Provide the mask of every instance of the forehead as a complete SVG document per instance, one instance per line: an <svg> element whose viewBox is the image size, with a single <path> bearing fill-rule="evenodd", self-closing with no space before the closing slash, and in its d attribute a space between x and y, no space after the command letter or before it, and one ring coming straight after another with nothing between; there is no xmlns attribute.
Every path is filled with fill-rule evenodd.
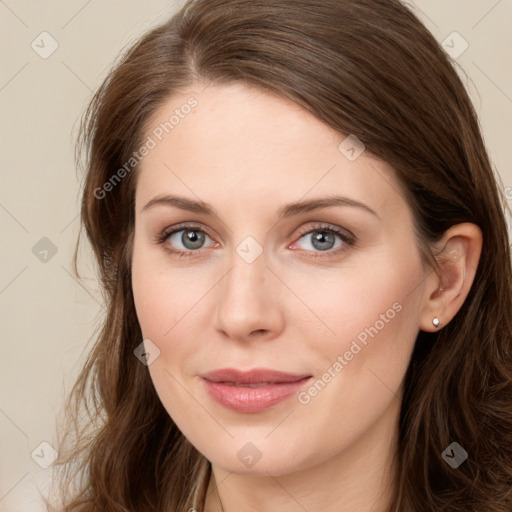
<svg viewBox="0 0 512 512"><path fill-rule="evenodd" d="M240 198L248 208L252 202L260 204L284 203L306 197L338 193L372 204L375 209L383 210L404 201L391 168L364 153L354 161L349 160L339 146L347 137L323 123L309 112L287 99L260 89L239 84L224 86L195 87L172 96L160 107L147 125L144 139L151 138L154 148L140 161L136 200L138 210L153 197L165 193L177 193L220 204Z"/></svg>

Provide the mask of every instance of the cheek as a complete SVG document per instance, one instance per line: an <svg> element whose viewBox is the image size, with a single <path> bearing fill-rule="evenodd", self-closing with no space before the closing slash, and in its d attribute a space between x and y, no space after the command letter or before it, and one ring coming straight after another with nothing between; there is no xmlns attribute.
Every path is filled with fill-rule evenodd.
<svg viewBox="0 0 512 512"><path fill-rule="evenodd" d="M308 305L323 322L315 321L315 325L321 325L321 335L315 337L312 329L305 328L302 337L310 361L314 361L317 379L299 398L300 402L318 415L319 424L328 423L335 403L341 415L349 411L353 421L344 425L346 438L358 434L359 430L379 416L394 397L400 396L400 388L411 357L417 335L422 291L421 283L423 272L418 254L412 251L391 251L379 255L378 263L361 260L346 272L338 272L318 281L307 296ZM308 283L303 278L299 292L305 294ZM294 320L306 326L305 320L298 317Z"/></svg>
<svg viewBox="0 0 512 512"><path fill-rule="evenodd" d="M315 362L316 380L297 397L304 408L302 414L324 431L326 437L341 445L358 437L369 425L373 424L395 399L400 397L403 378L407 369L418 332L418 320L421 302L421 264L413 257L401 259L391 253L388 258L381 259L378 265L367 265L364 272L352 270L343 278L327 280L318 287L323 291L308 295L309 304L326 325L320 338L311 336L311 330L303 332L303 340L310 360Z"/></svg>
<svg viewBox="0 0 512 512"><path fill-rule="evenodd" d="M183 272L178 268L172 269L167 267L159 254L157 259L152 250L141 248L135 243L132 266L132 288L137 315L144 337L157 340L161 340L170 336L173 328L186 313L190 302L189 298L193 293L190 286L188 286Z"/></svg>
<svg viewBox="0 0 512 512"><path fill-rule="evenodd" d="M148 339L157 346L160 352L159 357L149 368L157 388L163 388L157 383L164 379L164 387L169 385L169 375L157 375L158 369L166 369L173 375L178 376L189 372L191 361L197 361L197 349L201 341L198 335L198 324L203 325L209 316L204 308L207 302L204 298L211 287L204 284L208 282L206 272L196 271L192 272L177 266L172 266L165 260L165 256L147 248L135 246L132 265L132 289L137 317L144 339Z"/></svg>
<svg viewBox="0 0 512 512"><path fill-rule="evenodd" d="M414 333L420 308L421 281L424 276L419 256L414 250L391 250L387 247L379 253L372 253L371 257L360 257L332 272L313 273L309 275L305 273L294 279L291 273L287 277L288 282L294 282L294 291L298 297L303 299L303 304L298 304L291 322L309 326L310 335L314 325L318 337L320 332L323 343L315 343L315 349L329 353L331 357L334 350L338 353L350 350L352 341L357 340L361 346L365 346L375 339L385 339L388 346L403 345L407 340L415 337ZM305 311L305 303L310 311Z"/></svg>
<svg viewBox="0 0 512 512"><path fill-rule="evenodd" d="M134 262L132 269L132 285L134 300L137 316L144 338L155 339L161 338L171 326L171 321L170 312L173 311L173 295L164 293L164 289L161 285L161 280L158 279L151 267ZM164 313L168 311L168 316Z"/></svg>

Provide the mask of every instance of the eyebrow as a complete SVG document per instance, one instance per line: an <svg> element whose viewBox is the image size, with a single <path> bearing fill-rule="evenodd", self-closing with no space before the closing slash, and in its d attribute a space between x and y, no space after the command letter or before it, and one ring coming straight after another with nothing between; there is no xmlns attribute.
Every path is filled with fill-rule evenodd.
<svg viewBox="0 0 512 512"><path fill-rule="evenodd" d="M278 213L278 219L280 220L319 209L337 206L345 206L361 208L375 216L380 220L380 216L375 211L365 204L353 199L341 196L328 196L328 197L296 202L285 205ZM167 206L171 206L192 212L200 214L219 217L216 211L211 205L202 201L192 200L181 196L171 195L163 195L154 197L142 208L141 213L158 205Z"/></svg>

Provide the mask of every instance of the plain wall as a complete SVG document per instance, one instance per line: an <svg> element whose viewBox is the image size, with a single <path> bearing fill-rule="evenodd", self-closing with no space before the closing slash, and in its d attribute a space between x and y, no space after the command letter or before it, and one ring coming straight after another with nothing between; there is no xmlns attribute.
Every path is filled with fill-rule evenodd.
<svg viewBox="0 0 512 512"><path fill-rule="evenodd" d="M1 328L0 389L0 511L36 511L27 490L30 482L45 472L35 461L49 456L49 445L55 445L56 416L79 368L83 350L95 327L101 301L88 248L84 247L80 268L85 278L80 284L72 276L71 261L79 226L78 214L80 177L75 168L73 146L78 119L95 89L122 48L167 16L182 2L158 0L145 1L85 0L48 1L7 0L0 2L0 36L3 50L0 70L1 160L0 218L2 238L0 287ZM476 107L491 157L505 187L512 187L512 74L510 63L512 2L501 0L418 0L409 3L440 42L456 30L470 45L456 60L470 77L468 86ZM59 44L57 50L46 58L54 43L47 33Z"/></svg>

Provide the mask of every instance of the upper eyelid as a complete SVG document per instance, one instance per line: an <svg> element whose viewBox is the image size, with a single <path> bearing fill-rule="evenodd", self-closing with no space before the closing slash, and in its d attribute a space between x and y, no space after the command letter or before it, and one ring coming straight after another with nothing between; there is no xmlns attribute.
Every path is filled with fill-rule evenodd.
<svg viewBox="0 0 512 512"><path fill-rule="evenodd" d="M304 230L300 229L299 230L300 235L302 236L309 233L313 231L331 230L337 234L341 235L346 234L347 237L354 237L347 229L340 226L335 226L329 223L322 222L318 222L317 224L308 228L304 228Z"/></svg>
<svg viewBox="0 0 512 512"><path fill-rule="evenodd" d="M185 223L184 225L178 224L177 226L171 227L168 230L164 229L161 235L169 236L178 232L186 230L194 230L201 231L208 235L211 239L212 237L208 229L206 229L202 226L195 224L189 224Z"/></svg>

